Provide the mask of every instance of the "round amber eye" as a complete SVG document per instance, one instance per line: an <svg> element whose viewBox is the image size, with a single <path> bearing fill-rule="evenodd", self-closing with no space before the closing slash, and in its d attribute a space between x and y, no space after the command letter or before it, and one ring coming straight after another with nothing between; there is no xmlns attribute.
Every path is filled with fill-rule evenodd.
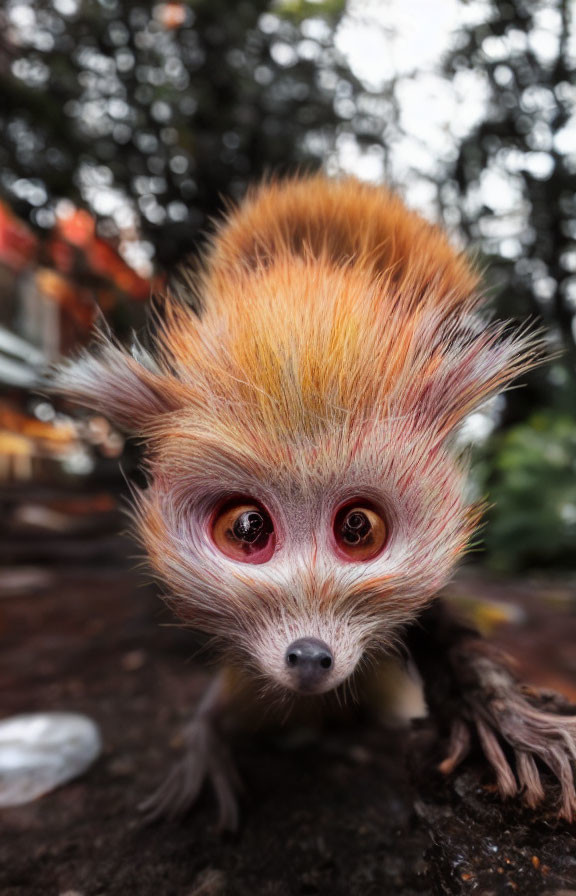
<svg viewBox="0 0 576 896"><path fill-rule="evenodd" d="M364 561L372 559L379 554L385 545L388 537L386 523L378 511L371 507L358 503L348 503L338 510L334 523L334 534L338 551L348 560Z"/></svg>
<svg viewBox="0 0 576 896"><path fill-rule="evenodd" d="M261 563L271 558L275 545L275 536L272 521L266 510L256 503L236 500L228 503L218 510L212 522L212 536L215 543L222 552L233 559L243 562Z"/></svg>

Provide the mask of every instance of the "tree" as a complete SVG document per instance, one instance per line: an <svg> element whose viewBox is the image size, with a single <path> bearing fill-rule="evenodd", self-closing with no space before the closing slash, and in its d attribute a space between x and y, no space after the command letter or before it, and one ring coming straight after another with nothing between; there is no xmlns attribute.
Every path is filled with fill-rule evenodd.
<svg viewBox="0 0 576 896"><path fill-rule="evenodd" d="M353 101L363 90L333 46L334 29L343 10L343 0L310 3L303 0L245 0L232 4L224 0L191 0L150 5L132 0L33 0L26 4L11 0L4 6L0 58L1 126L4 137L0 150L1 190L13 206L39 228L53 223L55 202L64 197L86 206L98 215L100 232L113 238L121 234L128 257L143 245L129 235L141 233L146 239L143 247L160 267L169 268L194 247L200 231L221 205L220 197L236 197L262 173L318 166L343 130L379 130L366 113L359 114Z"/></svg>
<svg viewBox="0 0 576 896"><path fill-rule="evenodd" d="M460 144L445 194L448 203L459 208L461 224L468 238L479 246L489 266L499 315L525 319L528 315L542 323L563 354L555 363L530 378L529 388L511 393L507 401L506 423L523 420L534 407L552 405L576 414L576 336L574 312L576 303L576 168L571 154L576 128L576 61L570 47L573 26L570 0L509 0L505 3L490 0L487 19L462 31L457 45L446 61L446 72L452 76L471 68L484 78L487 92L486 115Z"/></svg>

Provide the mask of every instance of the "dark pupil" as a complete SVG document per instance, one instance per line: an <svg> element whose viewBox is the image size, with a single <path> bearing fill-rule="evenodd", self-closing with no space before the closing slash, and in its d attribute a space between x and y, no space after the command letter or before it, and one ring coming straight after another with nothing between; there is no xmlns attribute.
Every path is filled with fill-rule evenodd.
<svg viewBox="0 0 576 896"><path fill-rule="evenodd" d="M237 518L234 524L233 529L234 536L239 540L250 544L257 540L261 534L265 524L262 514L256 511L246 511Z"/></svg>
<svg viewBox="0 0 576 896"><path fill-rule="evenodd" d="M342 535L345 541L350 544L357 544L367 536L371 529L371 525L367 516L363 513L355 510L346 517L342 530Z"/></svg>

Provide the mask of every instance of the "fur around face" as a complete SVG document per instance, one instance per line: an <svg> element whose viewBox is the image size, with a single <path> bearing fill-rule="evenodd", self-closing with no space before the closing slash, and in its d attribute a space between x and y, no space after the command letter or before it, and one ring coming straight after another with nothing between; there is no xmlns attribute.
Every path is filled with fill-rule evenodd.
<svg viewBox="0 0 576 896"><path fill-rule="evenodd" d="M449 245L443 233L429 225L386 190L349 179L333 181L318 176L265 184L252 192L219 227L199 271L186 273L187 288L200 314L167 297L152 354L135 358L104 337L98 348L59 368L53 387L75 402L97 410L147 441L152 485L136 498L136 525L152 566L164 582L181 618L214 636L242 662L271 681L288 686L283 655L295 637L317 637L329 644L335 657L327 689L347 678L365 652L389 646L444 583L467 543L479 515L466 501L463 473L451 447L451 436L466 415L534 363L540 347L536 339L481 320L477 273ZM209 525L215 506L230 495L249 496L269 509L279 541L272 559L259 565L240 563L221 554L210 538ZM382 508L391 533L384 552L372 561L351 563L338 558L330 540L335 509L345 501L360 496Z"/></svg>

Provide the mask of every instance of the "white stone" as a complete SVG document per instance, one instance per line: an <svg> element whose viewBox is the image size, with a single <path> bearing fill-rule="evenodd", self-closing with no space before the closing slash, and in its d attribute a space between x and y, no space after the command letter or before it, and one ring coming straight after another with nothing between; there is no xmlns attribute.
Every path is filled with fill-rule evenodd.
<svg viewBox="0 0 576 896"><path fill-rule="evenodd" d="M83 773L101 753L101 739L98 727L92 720L83 715L61 712L47 712L14 716L0 721L0 807L20 806L35 799Z"/></svg>

